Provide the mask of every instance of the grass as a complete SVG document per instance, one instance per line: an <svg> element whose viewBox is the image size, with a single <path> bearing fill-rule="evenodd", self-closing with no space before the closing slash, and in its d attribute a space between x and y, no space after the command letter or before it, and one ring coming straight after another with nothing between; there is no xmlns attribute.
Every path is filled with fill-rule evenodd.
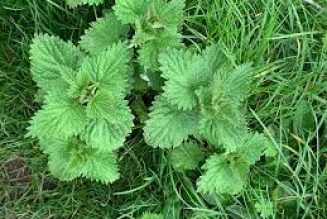
<svg viewBox="0 0 327 219"><path fill-rule="evenodd" d="M214 196L204 196L196 192L194 184L196 173L188 175L177 173L167 164L165 153L146 146L141 137L141 133L135 133L135 138L127 142L126 147L121 151L122 179L109 186L85 180L76 180L72 182L60 182L50 176L46 164L46 158L38 149L37 142L24 137L28 121L38 107L33 101L36 90L29 73L29 64L28 51L31 40L35 32L46 32L76 42L90 21L94 20L105 6L93 7L83 7L73 10L66 7L62 0L3 0L0 4L0 182L0 218L134 218L145 212L163 213L168 218L258 218L261 213L256 210L260 204L267 209L272 202L275 218L325 218L327 214L326 184L327 180L327 98L326 66L327 38L327 5L325 1L280 0L187 0L188 19L184 28L185 41L200 47L211 42L221 42L237 56L237 63L251 61L257 68L256 82L253 86L251 95L247 102L247 110L251 128L268 133L275 143L279 157L257 165L251 171L251 183L242 195L236 197Z"/></svg>

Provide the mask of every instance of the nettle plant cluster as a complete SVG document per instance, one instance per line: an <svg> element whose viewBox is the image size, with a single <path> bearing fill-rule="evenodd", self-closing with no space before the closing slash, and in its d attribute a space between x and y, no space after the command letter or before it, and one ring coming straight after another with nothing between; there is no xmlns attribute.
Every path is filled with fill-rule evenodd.
<svg viewBox="0 0 327 219"><path fill-rule="evenodd" d="M120 178L117 151L121 148L134 127L134 111L127 97L133 92L140 75L149 86L144 91L157 89L157 95L150 108L149 119L143 124L145 142L152 147L158 147L168 151L169 159L175 169L183 172L196 169L201 165L203 171L197 182L198 191L206 193L238 194L246 184L250 169L263 155L267 156L271 155L271 142L262 134L252 132L248 129L243 102L248 96L253 70L250 64L236 65L231 55L220 45L210 45L201 51L189 48L182 41L182 29L185 4L184 0L117 0L115 5L100 18L94 22L81 38L77 46L70 42L65 42L57 37L44 34L36 35L31 46L31 73L39 88L42 101L42 107L31 120L28 135L38 139L41 150L48 155L50 172L61 180L72 180L80 176L110 184ZM71 7L85 4L101 4L103 0L66 0ZM158 81L164 82L162 87Z"/></svg>

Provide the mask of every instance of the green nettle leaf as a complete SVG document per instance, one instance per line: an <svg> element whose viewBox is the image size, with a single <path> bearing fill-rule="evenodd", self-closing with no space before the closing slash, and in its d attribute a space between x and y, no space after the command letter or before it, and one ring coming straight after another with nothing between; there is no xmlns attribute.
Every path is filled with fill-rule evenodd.
<svg viewBox="0 0 327 219"><path fill-rule="evenodd" d="M67 67L76 70L80 65L83 59L84 55L81 51L70 42L66 43L58 37L50 36L46 34L42 35L42 34L36 36L33 40L30 51L31 67L31 71L33 78L37 83L37 85L47 91L53 87L56 87L60 83L52 83L60 79L62 67Z"/></svg>
<svg viewBox="0 0 327 219"><path fill-rule="evenodd" d="M198 165L198 164L204 157L204 153L197 143L193 142L188 142L184 143L180 146L171 150L170 155L171 162L174 168L179 171L192 170L196 169Z"/></svg>
<svg viewBox="0 0 327 219"><path fill-rule="evenodd" d="M120 123L112 123L105 119L96 119L90 120L88 124L84 134L87 144L93 148L99 149L104 152L109 151L113 151L123 146L127 135L131 132L131 129L133 125L133 120L132 122L133 117L130 112L129 117L123 118L119 118L121 119Z"/></svg>
<svg viewBox="0 0 327 219"><path fill-rule="evenodd" d="M229 148L229 149L232 149L227 152L233 152L233 150L243 158L250 164L253 165L257 161L258 161L263 154L265 150L269 147L270 142L263 134L255 133L249 133L248 135L242 144L243 145L237 146L233 149Z"/></svg>
<svg viewBox="0 0 327 219"><path fill-rule="evenodd" d="M110 95L105 92L101 91L99 91L90 101L87 106L86 112L87 111L88 118L95 119L105 119L108 121L113 124L121 123L123 121L132 121L133 119L130 108L127 106L128 102L120 97L115 97Z"/></svg>
<svg viewBox="0 0 327 219"><path fill-rule="evenodd" d="M221 95L237 103L244 100L246 96L247 97L249 89L249 85L251 80L250 76L251 70L252 72L251 64L247 63L233 68L230 67L220 68L214 75L212 82L212 89L213 95L219 96L215 98L220 98Z"/></svg>
<svg viewBox="0 0 327 219"><path fill-rule="evenodd" d="M93 22L90 27L81 38L79 44L81 48L88 52L92 54L96 54L104 50L109 46L113 44L118 42L127 35L129 28L127 25L123 25L117 18L113 12L110 12L105 14L103 18L100 18Z"/></svg>
<svg viewBox="0 0 327 219"><path fill-rule="evenodd" d="M259 213L261 218L266 219L266 218L270 218L274 217L275 213L275 210L274 203L269 200L267 200L263 199L259 201L261 202L256 202L255 204L255 208L258 213Z"/></svg>
<svg viewBox="0 0 327 219"><path fill-rule="evenodd" d="M154 0L116 0L116 4L113 8L115 11L115 13L119 20L120 20L125 24L134 24L137 20L142 19L143 19L146 14L147 14L148 8L151 3Z"/></svg>
<svg viewBox="0 0 327 219"><path fill-rule="evenodd" d="M220 145L224 145L224 147L235 147L235 145L239 145L242 140L247 132L246 123L244 113L240 110L238 105L235 105L235 102L229 100L223 96L213 95L212 90L215 88L209 87L203 88L197 91L198 96L200 101L201 113L201 117L199 129L203 137L216 146Z"/></svg>
<svg viewBox="0 0 327 219"><path fill-rule="evenodd" d="M87 147L84 143L76 139L72 138L67 140L60 139L50 142L48 141L51 145L48 146L49 160L49 169L53 175L61 180L68 181L81 176L89 178L93 180L100 181L106 183L111 183L118 179L119 177L118 167L116 162L117 156L113 153L104 153L101 151Z"/></svg>
<svg viewBox="0 0 327 219"><path fill-rule="evenodd" d="M153 14L154 24L152 24L159 27L176 28L181 27L183 23L184 19L183 14L183 10L185 6L185 0L173 0L168 2L166 1L155 1L153 9Z"/></svg>
<svg viewBox="0 0 327 219"><path fill-rule="evenodd" d="M213 194L217 193L224 194L236 194L242 191L247 181L247 177L250 168L249 164L245 161L238 157L231 157L225 154L221 155L215 154L209 157L203 167L205 173L201 176L197 184L199 192Z"/></svg>
<svg viewBox="0 0 327 219"><path fill-rule="evenodd" d="M138 51L139 55L138 59L141 65L147 69L154 70L159 70L159 66L160 66L158 59L159 58L159 54L166 52L170 48L177 48L182 47L181 39L181 35L177 33L168 31L164 31L164 32L159 35L160 36L155 36L154 39L142 45Z"/></svg>
<svg viewBox="0 0 327 219"><path fill-rule="evenodd" d="M198 103L198 98L195 92L199 87L209 80L209 76L207 72L203 72L203 68L201 62L202 60L200 56L192 53L188 51L178 50L173 49L159 56L159 61L161 65L160 70L163 72L161 76L167 80L163 88L164 92L164 96L172 103L178 106L179 109L193 109Z"/></svg>
<svg viewBox="0 0 327 219"><path fill-rule="evenodd" d="M267 139L267 146L264 152L265 157L269 158L273 158L277 156L279 152L275 145L273 143L270 139Z"/></svg>
<svg viewBox="0 0 327 219"><path fill-rule="evenodd" d="M63 96L56 98L56 101L46 100L47 104L40 110L34 116L31 121L31 126L28 128L30 136L42 138L48 136L48 135L59 136L66 138L79 133L85 128L87 120L86 114L83 108L78 104L74 101L67 97ZM49 95L45 98L51 98Z"/></svg>
<svg viewBox="0 0 327 219"><path fill-rule="evenodd" d="M83 63L80 70L80 74L88 74L90 79L90 83L94 85L99 89L104 89L113 96L125 96L129 85L131 75L129 71L131 70L128 64L130 60L131 56L130 52L126 44L118 43L111 46L106 50L101 52L97 55L86 58ZM84 82L86 81L82 80L80 81Z"/></svg>
<svg viewBox="0 0 327 219"><path fill-rule="evenodd" d="M65 95L67 93L66 91L69 89L70 85L75 79L77 76L78 72L69 67L64 66L60 66L60 77L61 81L65 84Z"/></svg>
<svg viewBox="0 0 327 219"><path fill-rule="evenodd" d="M185 110L178 110L176 106L171 105L163 96L158 96L154 102L151 111L153 111L149 114L150 118L146 123L144 130L144 136L147 143L153 147L168 148L179 146L182 142L188 138L188 136L193 134L197 131L199 118L197 111Z"/></svg>
<svg viewBox="0 0 327 219"><path fill-rule="evenodd" d="M66 2L69 6L74 7L81 5L89 4L90 5L98 5L104 2L104 0L66 0Z"/></svg>

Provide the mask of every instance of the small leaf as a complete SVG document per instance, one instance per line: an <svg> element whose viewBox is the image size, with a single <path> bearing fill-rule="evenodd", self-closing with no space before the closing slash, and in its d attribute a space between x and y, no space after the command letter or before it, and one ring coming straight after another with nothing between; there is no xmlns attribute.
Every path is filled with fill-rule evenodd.
<svg viewBox="0 0 327 219"><path fill-rule="evenodd" d="M260 160L260 158L263 154L265 150L267 150L270 144L269 140L262 134L256 133L252 134L248 134L244 141L241 145L235 147L236 152L246 161L251 165L255 164L256 161ZM226 151L230 150L234 150L230 148Z"/></svg>
<svg viewBox="0 0 327 219"><path fill-rule="evenodd" d="M196 143L192 142L186 142L188 143L184 143L180 146L171 150L170 155L171 162L174 168L179 171L192 170L196 169L198 165L198 164L204 157L204 153L202 149Z"/></svg>
<svg viewBox="0 0 327 219"><path fill-rule="evenodd" d="M206 49L202 51L203 67L207 69L203 71L208 71L212 75L217 72L218 69L222 68L226 68L234 66L233 59L234 61L234 57L224 49L223 45L217 44L213 44L211 45L206 47Z"/></svg>
<svg viewBox="0 0 327 219"><path fill-rule="evenodd" d="M69 87L67 91L67 94L71 97L77 99L75 98L79 98L83 95L85 95L85 92L88 87L92 85L92 80L90 75L85 71L80 71L75 73L77 74L73 77L66 77L65 80L68 84L69 82Z"/></svg>
<svg viewBox="0 0 327 219"><path fill-rule="evenodd" d="M262 199L260 202L256 202L255 204L255 208L258 213L259 213L261 218L265 218L264 219L273 217L275 214L274 205L271 201Z"/></svg>
<svg viewBox="0 0 327 219"><path fill-rule="evenodd" d="M252 70L251 64L247 63L236 67L235 68L231 67L227 67L221 68L215 73L212 82L212 88L213 96L219 95L232 100L236 103L244 100L247 96L249 91L251 79L250 75Z"/></svg>
<svg viewBox="0 0 327 219"><path fill-rule="evenodd" d="M216 194L214 193L223 194L227 194L234 195L240 193L243 189L246 183L248 174L250 167L248 163L240 158L234 158L223 154L223 155L215 154L209 157L203 167L205 172L200 178L197 184L198 186L198 191L203 193Z"/></svg>
<svg viewBox="0 0 327 219"><path fill-rule="evenodd" d="M265 156L269 158L275 158L278 154L279 152L273 143L268 140L266 141L268 141L266 150L264 152Z"/></svg>

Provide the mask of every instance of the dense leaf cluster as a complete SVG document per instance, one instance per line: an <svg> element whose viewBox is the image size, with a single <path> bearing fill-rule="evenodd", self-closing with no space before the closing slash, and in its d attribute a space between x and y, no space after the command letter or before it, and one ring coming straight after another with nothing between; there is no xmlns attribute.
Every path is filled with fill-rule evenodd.
<svg viewBox="0 0 327 219"><path fill-rule="evenodd" d="M71 180L80 176L108 183L117 180L119 176L116 151L123 146L127 135L132 131L134 117L126 97L133 88L134 76L145 74L144 79L150 82L152 89L159 90L150 110L149 117L144 126L144 139L148 145L169 150L170 161L177 171L195 170L202 162L204 172L197 181L198 191L205 193L219 193L238 194L246 184L250 169L271 146L270 141L262 134L251 132L247 126L245 107L243 103L249 93L254 68L248 63L236 65L232 57L222 45L212 45L199 52L187 47L182 42L181 30L184 20L183 9L185 5L183 0L162 1L158 0L117 0L113 9L93 23L82 37L77 47L71 43L64 42L56 37L45 35L36 36L31 47L31 72L44 97L42 109L37 112L30 122L29 135L38 138L42 149L49 157L49 167L52 174L63 180ZM85 4L100 4L102 0L67 0L68 5L75 6ZM159 79L164 83L158 89L155 85ZM142 69L134 73L133 69Z"/></svg>
<svg viewBox="0 0 327 219"><path fill-rule="evenodd" d="M172 148L172 163L179 168L194 169L203 158L201 146L209 147L210 155L203 166L204 174L198 180L198 190L205 193L224 193L235 194L241 191L246 182L250 166L254 164L268 147L270 143L262 134L252 133L247 129L244 107L241 102L247 97L251 80L252 67L248 64L236 66L226 53L221 46L214 45L206 48L201 54L194 53L189 50L179 50L173 49L161 54L158 59L161 65L162 76L165 80L162 93L156 98L153 104L149 119L144 127L145 139L149 145L162 148Z"/></svg>
<svg viewBox="0 0 327 219"><path fill-rule="evenodd" d="M69 180L82 176L105 182L112 182L119 178L118 168L116 164L116 156L115 151L124 144L125 138L131 131L133 124L133 116L126 100L124 99L129 89L129 84L131 75L129 71L130 52L125 43L115 43L95 55L88 55L72 44L64 42L56 37L45 35L38 35L34 39L31 49L31 72L37 84L45 94L42 109L38 111L32 119L28 134L39 139L42 150L49 155L49 166L51 173L63 180Z"/></svg>

